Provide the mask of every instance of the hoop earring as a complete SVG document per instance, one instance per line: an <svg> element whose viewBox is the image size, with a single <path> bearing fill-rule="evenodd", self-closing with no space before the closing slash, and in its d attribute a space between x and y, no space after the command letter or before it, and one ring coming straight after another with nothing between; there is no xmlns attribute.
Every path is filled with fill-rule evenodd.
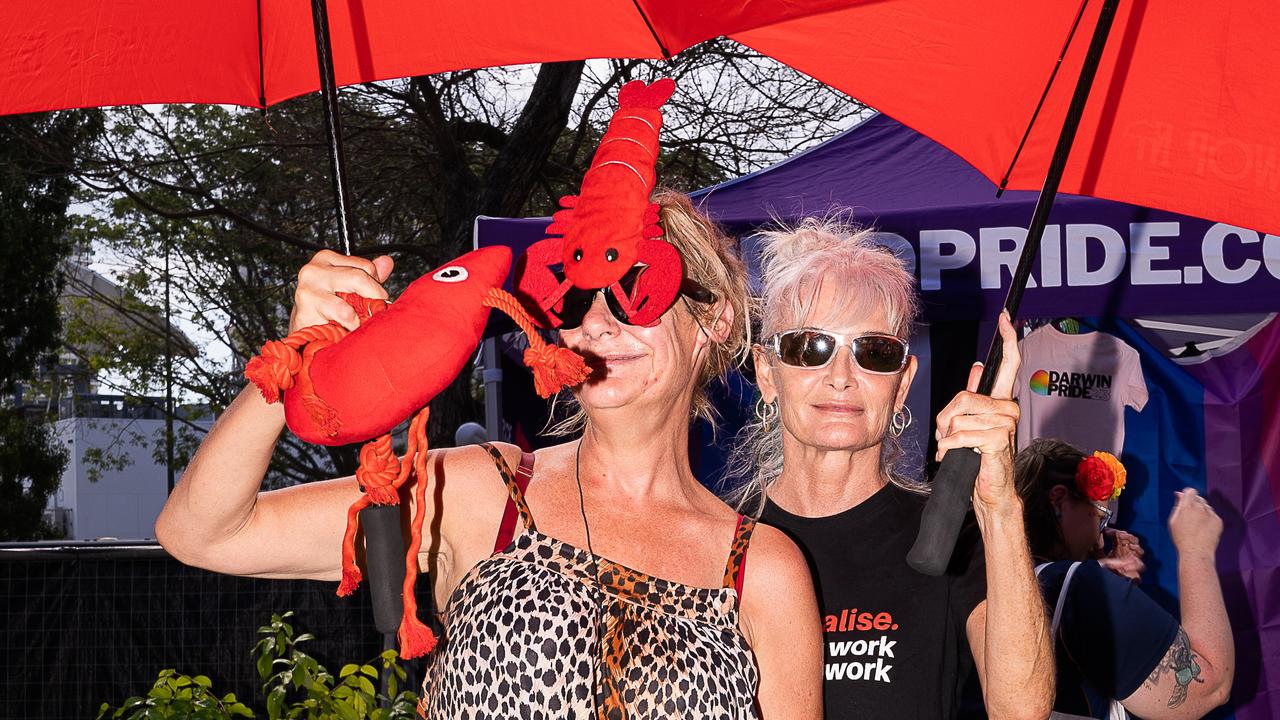
<svg viewBox="0 0 1280 720"><path fill-rule="evenodd" d="M779 412L776 400L773 403L765 402L762 397L757 400L755 405L754 412L757 419L762 426L767 426L773 423L777 419Z"/></svg>
<svg viewBox="0 0 1280 720"><path fill-rule="evenodd" d="M913 418L911 410L909 406L904 405L892 415L889 432L895 438L900 437L907 427L911 425Z"/></svg>

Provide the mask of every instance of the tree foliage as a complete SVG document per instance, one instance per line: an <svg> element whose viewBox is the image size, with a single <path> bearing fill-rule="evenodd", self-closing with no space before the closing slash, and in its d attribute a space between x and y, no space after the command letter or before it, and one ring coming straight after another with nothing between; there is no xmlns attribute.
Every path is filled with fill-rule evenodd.
<svg viewBox="0 0 1280 720"><path fill-rule="evenodd" d="M45 420L24 418L20 412L12 408L0 408L0 541L27 541L59 537L59 531L43 521L43 513L49 496L56 492L68 458L65 450L54 436L52 423Z"/></svg>
<svg viewBox="0 0 1280 720"><path fill-rule="evenodd" d="M60 329L58 299L62 284L59 267L72 248L67 234L67 210L77 184L68 176L77 152L101 129L100 113L76 111L70 112L24 115L0 118L0 351L0 391L10 392L18 380L27 379L43 356L56 348Z"/></svg>
<svg viewBox="0 0 1280 720"><path fill-rule="evenodd" d="M41 519L48 497L57 489L68 458L53 434L52 418L43 413L25 413L10 402L17 384L30 378L57 347L60 330L58 304L63 282L60 266L73 247L67 233L67 210L77 186L70 175L77 154L101 129L101 118L98 112L76 111L0 118L0 398L0 511L0 540L32 540L56 537L58 532Z"/></svg>
<svg viewBox="0 0 1280 720"><path fill-rule="evenodd" d="M342 118L355 223L352 252L359 256L393 253L398 265L389 284L393 294L430 267L470 249L475 216L533 216L551 213L558 197L576 189L612 111L617 90L626 80L676 76L680 88L667 109L659 175L666 185L686 190L717 182L788 155L805 144L829 136L864 108L821 84L723 39L703 44L669 61L592 61L466 71L351 87L342 92ZM180 395L220 411L243 385L240 369L264 341L284 335L296 270L321 248L335 249L335 215L318 97L312 94L263 112L208 105L113 110L108 134L82 162L82 181L98 195L101 211L77 228L117 263L126 288L154 306L162 304L167 255L173 304L204 347L204 353L175 360ZM144 332L118 337L114 356L94 359L133 393L156 388L165 364L155 337ZM277 484L326 477L355 468L351 449L323 452L304 447L287 433L273 461L271 477ZM432 403L431 444L447 443L460 423L480 418L481 409L465 374ZM83 337L98 331L87 325L74 330Z"/></svg>

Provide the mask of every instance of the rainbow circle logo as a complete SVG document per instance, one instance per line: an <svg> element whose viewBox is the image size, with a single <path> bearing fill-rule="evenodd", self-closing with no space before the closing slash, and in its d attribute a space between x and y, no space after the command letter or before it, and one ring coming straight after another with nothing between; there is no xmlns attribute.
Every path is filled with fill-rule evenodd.
<svg viewBox="0 0 1280 720"><path fill-rule="evenodd" d="M1035 393L1041 395L1048 395L1049 377L1049 373L1044 370L1038 370L1031 376L1029 384L1031 390Z"/></svg>

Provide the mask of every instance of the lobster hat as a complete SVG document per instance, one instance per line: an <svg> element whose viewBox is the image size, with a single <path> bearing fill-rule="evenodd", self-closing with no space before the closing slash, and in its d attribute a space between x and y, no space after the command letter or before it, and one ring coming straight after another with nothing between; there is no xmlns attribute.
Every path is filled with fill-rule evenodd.
<svg viewBox="0 0 1280 720"><path fill-rule="evenodd" d="M532 245L517 265L516 295L542 327L559 327L566 293L575 288L588 291L605 290L623 309L630 325L654 325L678 297L684 273L683 261L674 246L660 239L659 208L650 199L656 183L655 167L659 151L659 134L663 120L660 108L672 95L676 86L672 79L661 79L647 85L641 81L628 82L619 92L619 105L584 177L580 194L561 197L559 210L546 230L549 237ZM641 278L630 288L624 288L620 280L638 265L642 268Z"/></svg>
<svg viewBox="0 0 1280 720"><path fill-rule="evenodd" d="M415 280L394 303L339 293L356 311L361 325L352 332L335 323L302 328L282 340L268 342L244 370L268 403L283 401L288 428L305 441L327 446L364 442L355 476L363 494L349 509L341 552L343 577L337 594L349 596L363 579L354 550L359 511L370 505L400 505L400 490L414 474L416 508L410 524L411 541L405 556L404 606L399 635L402 657L413 658L429 652L437 642L431 630L418 619L414 590L426 503L428 403L461 372L479 344L491 307L507 313L528 334L530 345L523 359L534 371L535 389L545 398L564 386L582 383L590 371L581 358L570 350L543 342L522 306L500 287L511 265L510 249L497 247L475 250ZM399 458L393 450L391 431L409 419L406 454Z"/></svg>

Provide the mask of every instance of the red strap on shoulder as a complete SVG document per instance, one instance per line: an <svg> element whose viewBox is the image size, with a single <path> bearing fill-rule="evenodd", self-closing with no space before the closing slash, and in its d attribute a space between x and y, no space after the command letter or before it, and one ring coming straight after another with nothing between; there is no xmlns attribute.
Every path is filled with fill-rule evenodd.
<svg viewBox="0 0 1280 720"><path fill-rule="evenodd" d="M519 508L516 501L517 493L521 500L522 505L524 493L532 476L534 461L534 454L530 452L523 452L514 478L515 486L515 492L510 492L496 539L493 552L497 553L508 547L514 538L517 520L520 514Z"/></svg>

